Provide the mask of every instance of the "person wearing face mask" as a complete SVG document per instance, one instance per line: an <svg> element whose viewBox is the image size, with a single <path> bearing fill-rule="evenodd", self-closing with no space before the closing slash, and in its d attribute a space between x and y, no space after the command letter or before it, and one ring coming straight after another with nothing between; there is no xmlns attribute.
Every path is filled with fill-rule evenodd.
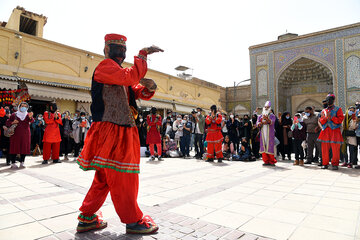
<svg viewBox="0 0 360 240"><path fill-rule="evenodd" d="M44 119L46 126L43 139L43 160L42 164L48 164L48 160L50 159L50 155L53 162L54 163L60 163L59 157L60 151L60 146L61 138L59 125L63 125L62 124L61 114L57 111L57 106L55 103L51 103L49 107L49 111L46 111L43 116L44 116Z"/></svg>
<svg viewBox="0 0 360 240"><path fill-rule="evenodd" d="M294 141L293 141L295 153L295 158L294 165L298 165L303 166L304 164L304 150L302 146L303 141L305 141L306 137L306 126L302 120L301 116L299 113L295 114L293 123L291 127L291 130L293 134Z"/></svg>
<svg viewBox="0 0 360 240"><path fill-rule="evenodd" d="M164 139L166 135L174 135L171 133L173 133L172 128L172 124L170 116L167 116L163 122L164 122L162 126L161 134L163 139ZM171 137L173 138L175 136Z"/></svg>
<svg viewBox="0 0 360 240"><path fill-rule="evenodd" d="M7 129L6 124L7 120L10 118L11 114L10 110L7 105L4 109L5 111L5 115L1 117L0 115L0 136L1 134L0 146L3 156L7 157L6 158L6 165L10 165L11 160L10 157L9 151L10 143L10 138L4 134L5 129Z"/></svg>
<svg viewBox="0 0 360 240"><path fill-rule="evenodd" d="M338 170L339 161L340 157L340 149L342 142L343 144L343 139L340 128L343 121L344 117L342 109L334 105L335 98L335 94L329 94L326 99L328 106L321 112L321 116L319 120L322 126L322 129L319 136L318 141L320 141L322 146L322 169L327 169L329 162L329 153L331 147L332 153L332 158L331 162L332 166L332 170Z"/></svg>
<svg viewBox="0 0 360 240"><path fill-rule="evenodd" d="M140 146L142 147L146 147L147 128L147 124L145 119L145 122L144 119L142 115L139 115L137 123L138 133L139 131Z"/></svg>
<svg viewBox="0 0 360 240"><path fill-rule="evenodd" d="M251 146L252 152L256 159L259 159L260 157L259 153L260 147L260 134L258 126L256 124L258 116L255 114L253 114L251 121L252 122L251 139Z"/></svg>
<svg viewBox="0 0 360 240"><path fill-rule="evenodd" d="M267 101L264 106L262 114L258 116L257 123L256 123L260 130L260 152L262 155L263 165L266 166L274 166L277 161L275 157L275 123L276 117L275 115L271 113L271 102Z"/></svg>
<svg viewBox="0 0 360 240"><path fill-rule="evenodd" d="M303 121L306 127L306 131L307 135L306 137L307 147L307 158L305 162L303 163L307 164L311 164L313 162L318 162L318 160L315 153L315 159L313 156L314 148L319 154L320 152L319 156L321 159L321 143L317 140L319 136L320 131L320 127L318 123L319 119L314 113L314 109L309 106L305 108L305 117L304 115Z"/></svg>
<svg viewBox="0 0 360 240"><path fill-rule="evenodd" d="M249 115L245 114L242 122L243 128L243 137L245 137L248 143L250 142L251 134L252 124L250 120L249 119Z"/></svg>
<svg viewBox="0 0 360 240"><path fill-rule="evenodd" d="M38 114L34 120L36 120L32 123L33 133L33 141L35 145L34 148L40 147L38 148L42 149L43 145L43 141L42 143L45 127L45 122L42 114Z"/></svg>
<svg viewBox="0 0 360 240"><path fill-rule="evenodd" d="M229 118L227 114L223 114L223 119L221 124L223 137L226 138L224 137L228 135L228 132L227 125L226 125Z"/></svg>
<svg viewBox="0 0 360 240"><path fill-rule="evenodd" d="M154 107L151 108L151 112L152 113L147 116L148 129L147 127L147 135L146 142L149 146L150 153L151 155L149 161L154 161L156 156L160 162L163 160L161 156L162 154L161 142L161 138L160 131L162 123L162 119L160 115L157 114L157 109ZM157 152L155 155L155 144L157 148Z"/></svg>
<svg viewBox="0 0 360 240"><path fill-rule="evenodd" d="M30 155L31 141L30 128L30 124L33 123L33 113L31 112L28 113L29 106L25 101L19 104L17 112L13 113L7 121L5 126L9 127L16 124L16 127L14 133L10 138L10 150L9 148L10 159L12 163L11 168L16 169L19 167L15 163L17 153L20 154L20 168L25 168L24 163L26 155Z"/></svg>
<svg viewBox="0 0 360 240"><path fill-rule="evenodd" d="M340 166L345 167L352 168L352 167L357 165L357 144L356 133L355 131L358 127L357 118L354 106L350 106L345 114L345 117L343 123L343 133L344 143L341 148L341 152L343 153L344 161L344 163ZM348 154L348 149L349 151L349 157Z"/></svg>
<svg viewBox="0 0 360 240"><path fill-rule="evenodd" d="M80 149L84 146L84 144L88 131L90 127L90 123L89 122L86 118L86 114L85 112L81 112L79 118L75 120L72 124L73 135L75 144L74 149L74 156L75 158L79 156Z"/></svg>
<svg viewBox="0 0 360 240"><path fill-rule="evenodd" d="M73 132L73 127L72 129L73 122L70 116L70 112L68 111L66 111L62 116L62 120L63 124L61 130L62 141L61 144L61 151L64 155L64 160L70 160L68 159L68 155L72 150L72 138L74 137Z"/></svg>
<svg viewBox="0 0 360 240"><path fill-rule="evenodd" d="M288 157L288 160L291 160L292 141L292 137L289 136L290 129L292 124L292 120L289 112L284 112L281 117L280 125L281 129L281 133L279 134L280 140L279 138L280 144L280 152L282 156L282 159L285 160L285 155L289 156Z"/></svg>
<svg viewBox="0 0 360 240"><path fill-rule="evenodd" d="M222 116L219 111L218 113L216 105L212 105L210 109L211 110L210 114L206 117L206 121L205 121L208 126L207 131L208 129L208 132L206 137L207 145L207 156L209 158L205 161L209 162L213 162L216 155L216 157L219 163L222 162L223 158L222 146L222 142L224 138L221 132L221 128Z"/></svg>
<svg viewBox="0 0 360 240"><path fill-rule="evenodd" d="M193 129L193 123L187 119L190 118L186 115L185 115L182 121L183 129L183 134L181 147L182 145L183 147L181 150L182 154L184 158L190 158L190 149L191 133Z"/></svg>
<svg viewBox="0 0 360 240"><path fill-rule="evenodd" d="M230 117L226 124L228 132L229 137L231 142L233 142L235 149L235 151L238 151L239 147L239 134L238 129L240 124L238 120L236 119L233 113L230 113Z"/></svg>
<svg viewBox="0 0 360 240"><path fill-rule="evenodd" d="M174 139L176 142L178 147L179 145L181 150L182 148L183 150L182 142L181 140L183 136L183 130L182 117L181 115L177 115L176 119L173 124L173 131L175 131L175 135Z"/></svg>
<svg viewBox="0 0 360 240"><path fill-rule="evenodd" d="M198 159L202 159L202 157L204 153L204 144L203 137L204 139L205 122L205 118L202 114L202 110L201 108L197 108L196 113L194 110L193 114L192 114L195 121L195 125L194 129L195 137L194 145L195 151L195 158Z"/></svg>

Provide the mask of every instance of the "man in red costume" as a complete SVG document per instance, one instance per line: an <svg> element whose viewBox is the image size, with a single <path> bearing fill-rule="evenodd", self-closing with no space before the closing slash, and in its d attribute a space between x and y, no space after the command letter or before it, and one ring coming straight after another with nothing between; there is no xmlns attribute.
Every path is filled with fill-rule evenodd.
<svg viewBox="0 0 360 240"><path fill-rule="evenodd" d="M317 140L321 142L322 156L322 169L327 169L329 162L329 153L331 147L332 153L332 161L331 159L332 170L338 170L339 161L340 157L340 149L343 139L340 128L344 118L343 112L341 108L334 105L335 98L335 94L329 94L326 99L328 105L327 108L323 109L321 113L321 116L319 120L322 126L322 130Z"/></svg>
<svg viewBox="0 0 360 240"><path fill-rule="evenodd" d="M152 113L147 116L147 120L148 128L146 140L148 145L149 145L150 153L151 154L150 161L156 160L155 159L155 152L154 147L156 144L157 148L157 157L159 161L163 160L161 156L162 156L161 140L160 129L162 125L162 119L160 115L156 114L157 109L154 107L151 108L151 112Z"/></svg>
<svg viewBox="0 0 360 240"><path fill-rule="evenodd" d="M149 79L142 80L147 71L147 55L163 50L153 46L142 49L134 59L134 66L127 68L121 67L126 55L126 37L118 34L106 34L105 39L105 58L96 68L93 75L91 88L92 100L91 107L93 122L85 140L83 149L77 161L83 170L96 170L93 182L80 208L81 213L78 217L79 223L76 232L84 232L95 229L105 228L107 223L101 220L96 213L100 208L110 192L115 209L122 222L126 224L126 233L133 234L151 234L157 231L158 227L149 216L144 216L138 205L137 200L139 181L140 147L139 136L135 121L137 113L136 99L150 100L154 94L157 86L153 80Z"/></svg>
<svg viewBox="0 0 360 240"><path fill-rule="evenodd" d="M218 111L217 113L217 109L216 105L212 105L210 109L211 113L207 116L205 121L208 126L207 130L207 134L206 138L207 144L208 160L205 161L209 162L213 162L214 160L215 155L218 160L218 162L222 162L223 158L222 147L223 136L221 132L221 128L222 116ZM214 153L215 150L215 154Z"/></svg>
<svg viewBox="0 0 360 240"><path fill-rule="evenodd" d="M42 164L48 164L48 160L50 159L50 154L52 159L53 163L60 163L59 157L61 138L59 124L62 125L62 121L61 116L59 112L57 112L57 107L55 103L54 103L50 105L49 113L47 110L44 114L44 119L46 126L43 139L43 160Z"/></svg>

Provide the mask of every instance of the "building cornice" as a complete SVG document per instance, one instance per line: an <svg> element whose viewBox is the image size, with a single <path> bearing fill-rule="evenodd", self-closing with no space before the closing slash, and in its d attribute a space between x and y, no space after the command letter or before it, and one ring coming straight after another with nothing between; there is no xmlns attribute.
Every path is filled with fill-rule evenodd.
<svg viewBox="0 0 360 240"><path fill-rule="evenodd" d="M353 28L360 27L360 22L358 23L356 23L339 27L329 29L321 31L311 33L298 36L293 38L281 40L278 40L260 44L254 45L249 47L249 50L251 50L268 46L282 43L295 41L307 38L309 38L325 34L333 33L336 32Z"/></svg>

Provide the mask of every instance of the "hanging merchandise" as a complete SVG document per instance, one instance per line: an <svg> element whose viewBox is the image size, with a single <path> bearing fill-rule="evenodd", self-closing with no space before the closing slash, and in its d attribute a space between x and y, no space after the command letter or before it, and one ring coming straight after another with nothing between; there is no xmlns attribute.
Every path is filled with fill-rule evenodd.
<svg viewBox="0 0 360 240"><path fill-rule="evenodd" d="M25 102L30 100L31 99L27 88L21 88L23 89L13 90L8 90L0 91L0 104L7 105L13 105L11 104L17 105L22 102Z"/></svg>

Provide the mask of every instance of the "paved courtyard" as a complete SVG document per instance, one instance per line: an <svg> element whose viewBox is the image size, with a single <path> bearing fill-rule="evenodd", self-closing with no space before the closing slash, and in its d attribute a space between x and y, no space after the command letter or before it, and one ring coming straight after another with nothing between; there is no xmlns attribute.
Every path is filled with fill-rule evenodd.
<svg viewBox="0 0 360 240"><path fill-rule="evenodd" d="M77 222L78 209L92 181L94 171L85 172L79 169L76 163L72 160L57 164L41 165L41 157L28 157L26 161L27 169L10 170L8 166L0 164L0 239L40 239L44 240L59 239L158 239L170 240L175 239L240 239L244 240L287 239L311 240L332 239L341 240L360 239L360 170L342 168L338 171L322 170L315 165L302 167L294 166L288 162L279 162L276 167L263 167L261 161L251 162L239 162L209 163L192 159L167 159L163 162L148 162L145 158L141 160L139 203L144 213L151 215L160 227L159 234L144 237L124 235L125 227L119 220L109 197L101 210L104 218L109 224L107 228L97 232L81 234L75 234Z"/></svg>

